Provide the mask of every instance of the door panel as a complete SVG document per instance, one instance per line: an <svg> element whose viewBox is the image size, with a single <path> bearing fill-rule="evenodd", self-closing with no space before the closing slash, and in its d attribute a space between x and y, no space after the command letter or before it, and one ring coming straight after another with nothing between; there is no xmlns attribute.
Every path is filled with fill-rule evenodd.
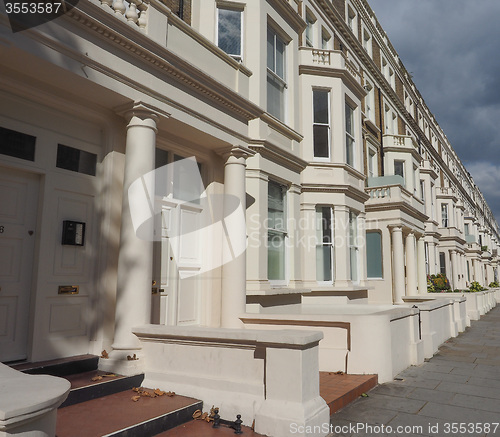
<svg viewBox="0 0 500 437"><path fill-rule="evenodd" d="M35 239L38 191L38 177L32 174L19 171L0 168L0 361L7 361L18 360L27 358L27 349L29 318L29 311L32 277L33 256Z"/></svg>
<svg viewBox="0 0 500 437"><path fill-rule="evenodd" d="M200 287L198 274L201 269L201 244L198 230L201 207L195 206L186 206L186 204L169 201L163 199L161 209L161 215L156 225L158 235L161 231L161 241L154 242L154 258L153 277L158 285L158 294L153 294L152 311L152 322L169 325L196 324L200 323L199 315L200 307L199 291Z"/></svg>

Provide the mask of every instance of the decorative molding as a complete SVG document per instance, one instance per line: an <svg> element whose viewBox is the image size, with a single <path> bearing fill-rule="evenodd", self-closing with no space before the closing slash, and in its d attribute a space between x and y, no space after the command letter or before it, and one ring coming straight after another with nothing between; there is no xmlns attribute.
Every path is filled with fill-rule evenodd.
<svg viewBox="0 0 500 437"><path fill-rule="evenodd" d="M263 157L286 167L287 168L299 173L307 167L308 163L294 154L279 147L267 141L263 140L259 141L260 140L253 141L251 140L249 144L249 148L260 154Z"/></svg>
<svg viewBox="0 0 500 437"><path fill-rule="evenodd" d="M88 1L82 1L77 8L74 8L64 16L76 21L79 25L96 33L101 37L105 38L124 51L168 75L175 80L184 84L212 100L216 104L224 106L248 121L259 117L264 111L259 107L243 97L238 93L228 88L193 65L173 53L165 47L161 46L139 30L120 20ZM98 21L94 16L102 20Z"/></svg>
<svg viewBox="0 0 500 437"><path fill-rule="evenodd" d="M267 0L268 3L279 13L281 17L285 19L290 26L299 34L303 32L306 28L307 24L298 13L297 11L293 9L291 5L285 0Z"/></svg>

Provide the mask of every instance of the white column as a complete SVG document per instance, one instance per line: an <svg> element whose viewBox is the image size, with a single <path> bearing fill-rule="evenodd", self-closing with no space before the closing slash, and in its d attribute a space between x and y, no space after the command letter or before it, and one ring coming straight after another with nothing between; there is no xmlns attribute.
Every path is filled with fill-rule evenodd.
<svg viewBox="0 0 500 437"><path fill-rule="evenodd" d="M394 286L393 295L394 303L403 303L402 297L405 295L405 283L404 260L404 251L403 242L402 227L397 227L391 228L392 237L393 259L393 282Z"/></svg>
<svg viewBox="0 0 500 437"><path fill-rule="evenodd" d="M346 287L352 285L350 274L350 263L349 240L349 208L342 205L336 205L334 208L335 227L334 231L335 255L335 286L340 287Z"/></svg>
<svg viewBox="0 0 500 437"><path fill-rule="evenodd" d="M429 242L428 245L428 254L429 260L428 258L429 266L429 274L431 275L435 275L436 273L436 248L435 250L436 244L433 242Z"/></svg>
<svg viewBox="0 0 500 437"><path fill-rule="evenodd" d="M227 233L231 239L223 245L223 260L229 260L222 267L221 312L221 327L228 328L241 328L243 325L239 317L246 312L246 250L239 256L233 257L234 248L246 247L246 222L245 218L246 204L246 184L245 180L246 158L254 154L250 149L240 146L236 146L231 149L222 153L225 159L224 176L224 220ZM234 205L230 198L238 198L243 214L242 216L232 214L234 210ZM230 219L231 215L237 219Z"/></svg>
<svg viewBox="0 0 500 437"><path fill-rule="evenodd" d="M152 274L153 240L154 178L142 178L143 190L129 198L129 188L133 182L155 169L156 123L159 116L154 111L139 103L135 103L133 107L122 114L129 120L127 128L120 239L115 317L114 341L108 359L101 359L99 365L100 369L128 375L142 372L143 360L141 353L141 345L138 339L132 332L133 327L150 323ZM140 236L137 235L132 218L133 214L152 219L144 222L140 230ZM135 204L148 205L140 211L133 208ZM127 359L127 356L133 358L135 354L136 359Z"/></svg>
<svg viewBox="0 0 500 437"><path fill-rule="evenodd" d="M317 241L316 232L316 206L315 204L303 202L301 206L300 238L302 239L301 249L303 254L302 271L302 276L304 287L313 287L317 285L317 262L316 247ZM334 282L336 279L334 276Z"/></svg>
<svg viewBox="0 0 500 437"><path fill-rule="evenodd" d="M360 286L365 286L367 278L367 268L366 245L366 213L360 212L358 215L358 231L357 235L364 238L357 238L361 243L358 248L359 263L358 261L359 268L358 277Z"/></svg>
<svg viewBox="0 0 500 437"><path fill-rule="evenodd" d="M413 232L410 232L406 238L406 264L407 272L407 290L406 294L412 296L417 295L417 274L416 259L415 236Z"/></svg>
<svg viewBox="0 0 500 437"><path fill-rule="evenodd" d="M459 287L459 276L458 269L457 254L456 250L450 250L451 257L452 271L452 288L455 289Z"/></svg>
<svg viewBox="0 0 500 437"><path fill-rule="evenodd" d="M418 294L427 294L427 281L425 261L425 246L424 237L423 235L418 238L417 243L417 264L418 286Z"/></svg>
<svg viewBox="0 0 500 437"><path fill-rule="evenodd" d="M474 281L478 282L481 284L482 282L481 262L477 259L473 259L474 273Z"/></svg>

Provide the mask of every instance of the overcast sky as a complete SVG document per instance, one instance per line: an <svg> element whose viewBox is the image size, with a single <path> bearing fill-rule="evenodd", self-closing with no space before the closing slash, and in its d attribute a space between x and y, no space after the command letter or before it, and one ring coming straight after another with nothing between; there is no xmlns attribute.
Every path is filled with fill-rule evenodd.
<svg viewBox="0 0 500 437"><path fill-rule="evenodd" d="M367 0L395 48L430 110L444 131L453 147L484 195L498 222L500 223L500 12L500 0Z"/></svg>

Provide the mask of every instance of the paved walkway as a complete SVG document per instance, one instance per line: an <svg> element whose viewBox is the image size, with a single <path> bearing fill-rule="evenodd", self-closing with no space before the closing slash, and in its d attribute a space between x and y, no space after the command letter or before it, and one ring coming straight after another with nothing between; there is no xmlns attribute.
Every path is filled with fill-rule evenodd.
<svg viewBox="0 0 500 437"><path fill-rule="evenodd" d="M419 366L412 366L404 371L392 382L380 385L368 393L368 397L360 397L353 403L332 416L332 436L457 436L500 436L500 304L478 321L473 321L471 327L457 337L449 340L441 346L439 352L430 360Z"/></svg>

